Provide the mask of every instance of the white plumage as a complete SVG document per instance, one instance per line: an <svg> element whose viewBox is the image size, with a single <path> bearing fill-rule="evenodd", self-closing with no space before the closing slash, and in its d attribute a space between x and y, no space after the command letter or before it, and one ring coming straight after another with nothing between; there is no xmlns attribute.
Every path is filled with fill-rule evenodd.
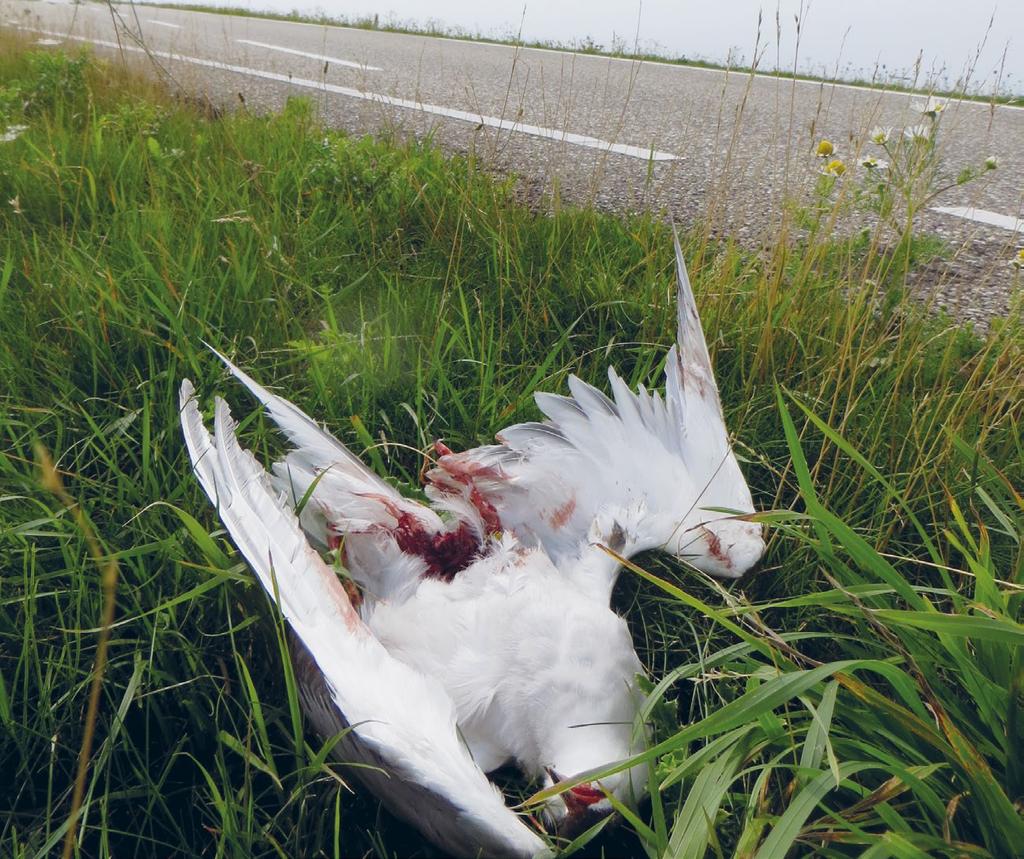
<svg viewBox="0 0 1024 859"><path fill-rule="evenodd" d="M404 498L294 405L272 394L223 357L230 370L258 398L295 447L268 475L238 444L226 405L217 400L214 437L207 434L187 379L182 386L182 425L197 476L235 541L290 624L304 704L318 731L329 736L351 727L340 747L343 758L376 764L363 778L389 807L457 856L534 856L545 852L545 843L508 809L483 773L510 762L547 785L628 757L645 747L645 731L635 723L641 700L635 682L642 670L625 623L608 607L618 565L602 546L627 555L662 547L717 575L740 576L764 550L759 525L700 508L720 506L748 515L754 507L729 443L708 356L678 243L679 339L667 356L667 396L631 391L609 370L613 400L573 377L569 397L537 394L546 422L512 426L499 435L500 442L455 455L439 444L440 460L428 476L431 508ZM606 794L633 805L646 789L645 766L570 789L548 802L545 818L569 834L613 807ZM303 534L323 549L342 547L345 566L362 591L359 609Z"/></svg>
<svg viewBox="0 0 1024 859"><path fill-rule="evenodd" d="M764 550L761 525L743 518L754 512L751 495L731 447L715 380L681 249L676 238L677 286L677 341L666 355L666 397L644 390L631 391L612 367L608 370L612 399L576 377L569 377L570 397L538 392L534 398L546 421L515 425L498 433L499 443L453 454L442 448L438 465L427 474L430 498L467 494L472 488L483 502L501 511L501 523L527 542L543 545L555 562L571 554L598 512L641 503L648 509L631 550L663 549L711 575L738 578L759 560Z"/></svg>

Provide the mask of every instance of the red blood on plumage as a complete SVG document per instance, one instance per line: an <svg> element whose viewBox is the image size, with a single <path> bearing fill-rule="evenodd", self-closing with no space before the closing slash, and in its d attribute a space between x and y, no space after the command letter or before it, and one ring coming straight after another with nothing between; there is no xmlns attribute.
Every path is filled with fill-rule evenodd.
<svg viewBox="0 0 1024 859"><path fill-rule="evenodd" d="M370 497L382 504L395 521L394 527L378 526L392 534L402 552L422 558L427 566L425 576L449 581L475 559L481 548L478 534L468 523L462 522L455 530L438 532L428 530L416 516L401 508L385 496L367 493L365 497ZM472 478L477 475L499 476L501 471L489 467L464 464L443 442L437 441L434 449L444 461L441 466L459 483L469 487L469 500L478 511L486 534L503 530L496 507L474 486ZM329 539L330 548L336 548L337 538L332 535Z"/></svg>
<svg viewBox="0 0 1024 859"><path fill-rule="evenodd" d="M555 510L550 517L549 521L552 528L557 530L562 528L567 525L576 509L577 502L574 494L566 503Z"/></svg>
<svg viewBox="0 0 1024 859"><path fill-rule="evenodd" d="M430 533L413 517L406 513L397 513L397 526L392 532L400 549L407 554L419 556L427 563L426 576L449 581L472 561L479 551L479 541L469 526L465 522L452 532Z"/></svg>
<svg viewBox="0 0 1024 859"><path fill-rule="evenodd" d="M454 453L447 445L440 441L434 441L435 452L439 455L438 467L449 475L457 483L468 483L477 477L484 477L500 480L507 479L507 475L497 466L483 464L473 459L471 455Z"/></svg>
<svg viewBox="0 0 1024 859"><path fill-rule="evenodd" d="M442 472L448 475L454 485L460 484L469 488L469 499L480 515L486 531L492 533L503 531L500 517L494 504L488 500L475 484L475 480L484 478L499 481L508 479L499 467L484 465L455 453L446 445L439 440L434 443L435 451L439 456L438 466ZM446 490L445 481L435 479L435 484Z"/></svg>
<svg viewBox="0 0 1024 859"><path fill-rule="evenodd" d="M488 533L495 533L502 531L502 526L499 515L494 505L484 497L474 485L470 492L470 501L476 508L479 513Z"/></svg>
<svg viewBox="0 0 1024 859"><path fill-rule="evenodd" d="M705 538L711 555L728 566L731 566L730 559L725 551L723 550L720 538L713 532L706 528L703 529Z"/></svg>

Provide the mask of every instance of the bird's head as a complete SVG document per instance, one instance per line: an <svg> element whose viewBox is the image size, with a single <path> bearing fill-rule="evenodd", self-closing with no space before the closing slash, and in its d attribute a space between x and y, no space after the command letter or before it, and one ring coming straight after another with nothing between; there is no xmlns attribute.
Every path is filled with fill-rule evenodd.
<svg viewBox="0 0 1024 859"><path fill-rule="evenodd" d="M547 763L543 770L544 789L555 788L566 783L572 785L547 798L542 817L548 829L561 837L572 838L614 812L616 802L634 809L646 794L648 782L648 765L642 764L603 776L600 771L635 755L646 747L647 733L644 726L636 724L639 691L632 676L629 683L619 680L619 694L615 694L616 683L607 686L609 703L592 703L587 709L588 723L567 724L565 728L554 732ZM597 773L582 782L580 776Z"/></svg>
<svg viewBox="0 0 1024 859"><path fill-rule="evenodd" d="M635 807L646 791L647 768L642 766L571 786L547 800L543 815L548 829L562 838L571 840L616 811L611 797L628 807ZM575 777L564 775L552 766L545 769L545 787L553 787L561 783L576 781Z"/></svg>

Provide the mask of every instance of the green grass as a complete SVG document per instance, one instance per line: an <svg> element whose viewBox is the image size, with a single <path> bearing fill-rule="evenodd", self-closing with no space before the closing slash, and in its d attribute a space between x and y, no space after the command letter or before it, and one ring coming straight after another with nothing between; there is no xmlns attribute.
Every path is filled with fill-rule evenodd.
<svg viewBox="0 0 1024 859"><path fill-rule="evenodd" d="M112 64L31 51L10 38L0 42L0 126L23 122L29 130L0 149L0 758L0 855L41 858L59 850L68 821L104 609L103 568L117 563L116 603L75 851L78 856L276 856L431 855L363 793L348 791L349 769L324 765L320 742L295 718L272 613L191 477L177 422L177 385L185 375L251 409L199 341L208 340L321 418L401 485L415 486L424 446L439 436L456 448L485 441L508 422L533 415L533 390L561 390L570 371L600 384L609 360L631 381L660 385L660 362L674 331L669 230L651 215L617 219L585 208L536 213L517 203L514 180L496 181L471 160L446 158L433 146L346 137L320 128L308 102L292 101L282 115L209 118ZM771 549L759 573L728 589L659 559L644 557L616 594L655 682L650 704L657 731L655 801L604 845L609 855L1010 856L1024 842L1022 556L1022 330L1018 319L994 325L984 339L923 313L903 297L914 243L889 248L879 235L794 242L784 220L777 245L756 256L695 229L685 245L724 402L759 508L773 509ZM247 442L268 459L279 445L259 418L246 427ZM39 444L50 452L68 499L39 468Z"/></svg>
<svg viewBox="0 0 1024 859"><path fill-rule="evenodd" d="M429 20L420 28L412 22L400 22L390 19L381 22L379 16L353 17L338 14L266 11L193 3L161 2L147 5L176 10L245 17L413 35L427 36L524 48L563 51L585 55L726 71L740 75L757 74L787 80L797 80L828 84L838 83L870 89L902 93L912 93L997 104L1020 105L1024 100L1024 95L1010 92L994 92L990 94L966 93L959 89L946 89L934 86L925 80L917 81L911 86L874 76L870 78L824 77L781 69L770 70L733 63L725 64L695 58L632 50L623 39L608 47L595 42L589 37L570 43L540 40L524 40L511 36L505 38L490 36ZM763 49L765 43L758 41L758 51Z"/></svg>

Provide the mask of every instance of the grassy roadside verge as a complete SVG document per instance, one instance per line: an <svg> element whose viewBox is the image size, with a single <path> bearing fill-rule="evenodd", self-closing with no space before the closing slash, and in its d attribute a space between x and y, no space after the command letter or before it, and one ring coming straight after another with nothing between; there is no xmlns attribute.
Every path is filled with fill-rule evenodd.
<svg viewBox="0 0 1024 859"><path fill-rule="evenodd" d="M1007 93L967 94L959 90L946 90L923 83L919 86L909 86L882 79L844 78L830 78L798 73L784 69L768 70L737 64L722 64L699 59L633 51L625 44L607 48L588 39L576 44L546 41L525 41L512 37L504 38L492 37L430 22L424 27L388 20L381 24L379 16L365 17L293 12L287 13L189 3L161 2L144 5L168 9L244 17L412 35L434 37L528 49L550 50L582 55L723 71L741 75L756 74L786 80L804 81L826 85L839 84L889 92L923 95L995 104L1024 105L1024 95Z"/></svg>
<svg viewBox="0 0 1024 859"><path fill-rule="evenodd" d="M325 767L290 716L264 604L189 475L177 425L176 385L185 374L212 389L222 376L199 342L209 340L329 423L388 475L413 486L423 458L408 447L444 437L453 448L481 442L512 420L532 416L532 390L559 390L568 371L600 384L609 360L631 381L658 384L659 363L672 332L671 253L666 227L648 216L623 220L576 208L540 215L516 203L513 186L426 145L400 145L325 132L303 100L278 116L209 118L111 64L33 51L9 39L0 50L0 126L28 126L0 148L0 669L1 853L17 857L48 856L64 835L102 613L102 585L79 521L41 485L35 443L50 450L68 492L92 523L103 559L119 565L117 607L80 827L80 855L338 856L411 854L415 841L338 783L350 773ZM785 855L789 849L826 855L1010 855L1021 834L1021 632L1022 335L1018 322L995 327L985 340L920 314L900 292L907 258L861 236L836 243L823 231L807 244L780 243L761 256L694 238L687 248L728 416L760 507L781 509L765 570L729 591L651 559L626 580L621 598L655 679L659 739L655 808L635 823L634 855ZM248 436L266 454L271 438L255 420Z"/></svg>

